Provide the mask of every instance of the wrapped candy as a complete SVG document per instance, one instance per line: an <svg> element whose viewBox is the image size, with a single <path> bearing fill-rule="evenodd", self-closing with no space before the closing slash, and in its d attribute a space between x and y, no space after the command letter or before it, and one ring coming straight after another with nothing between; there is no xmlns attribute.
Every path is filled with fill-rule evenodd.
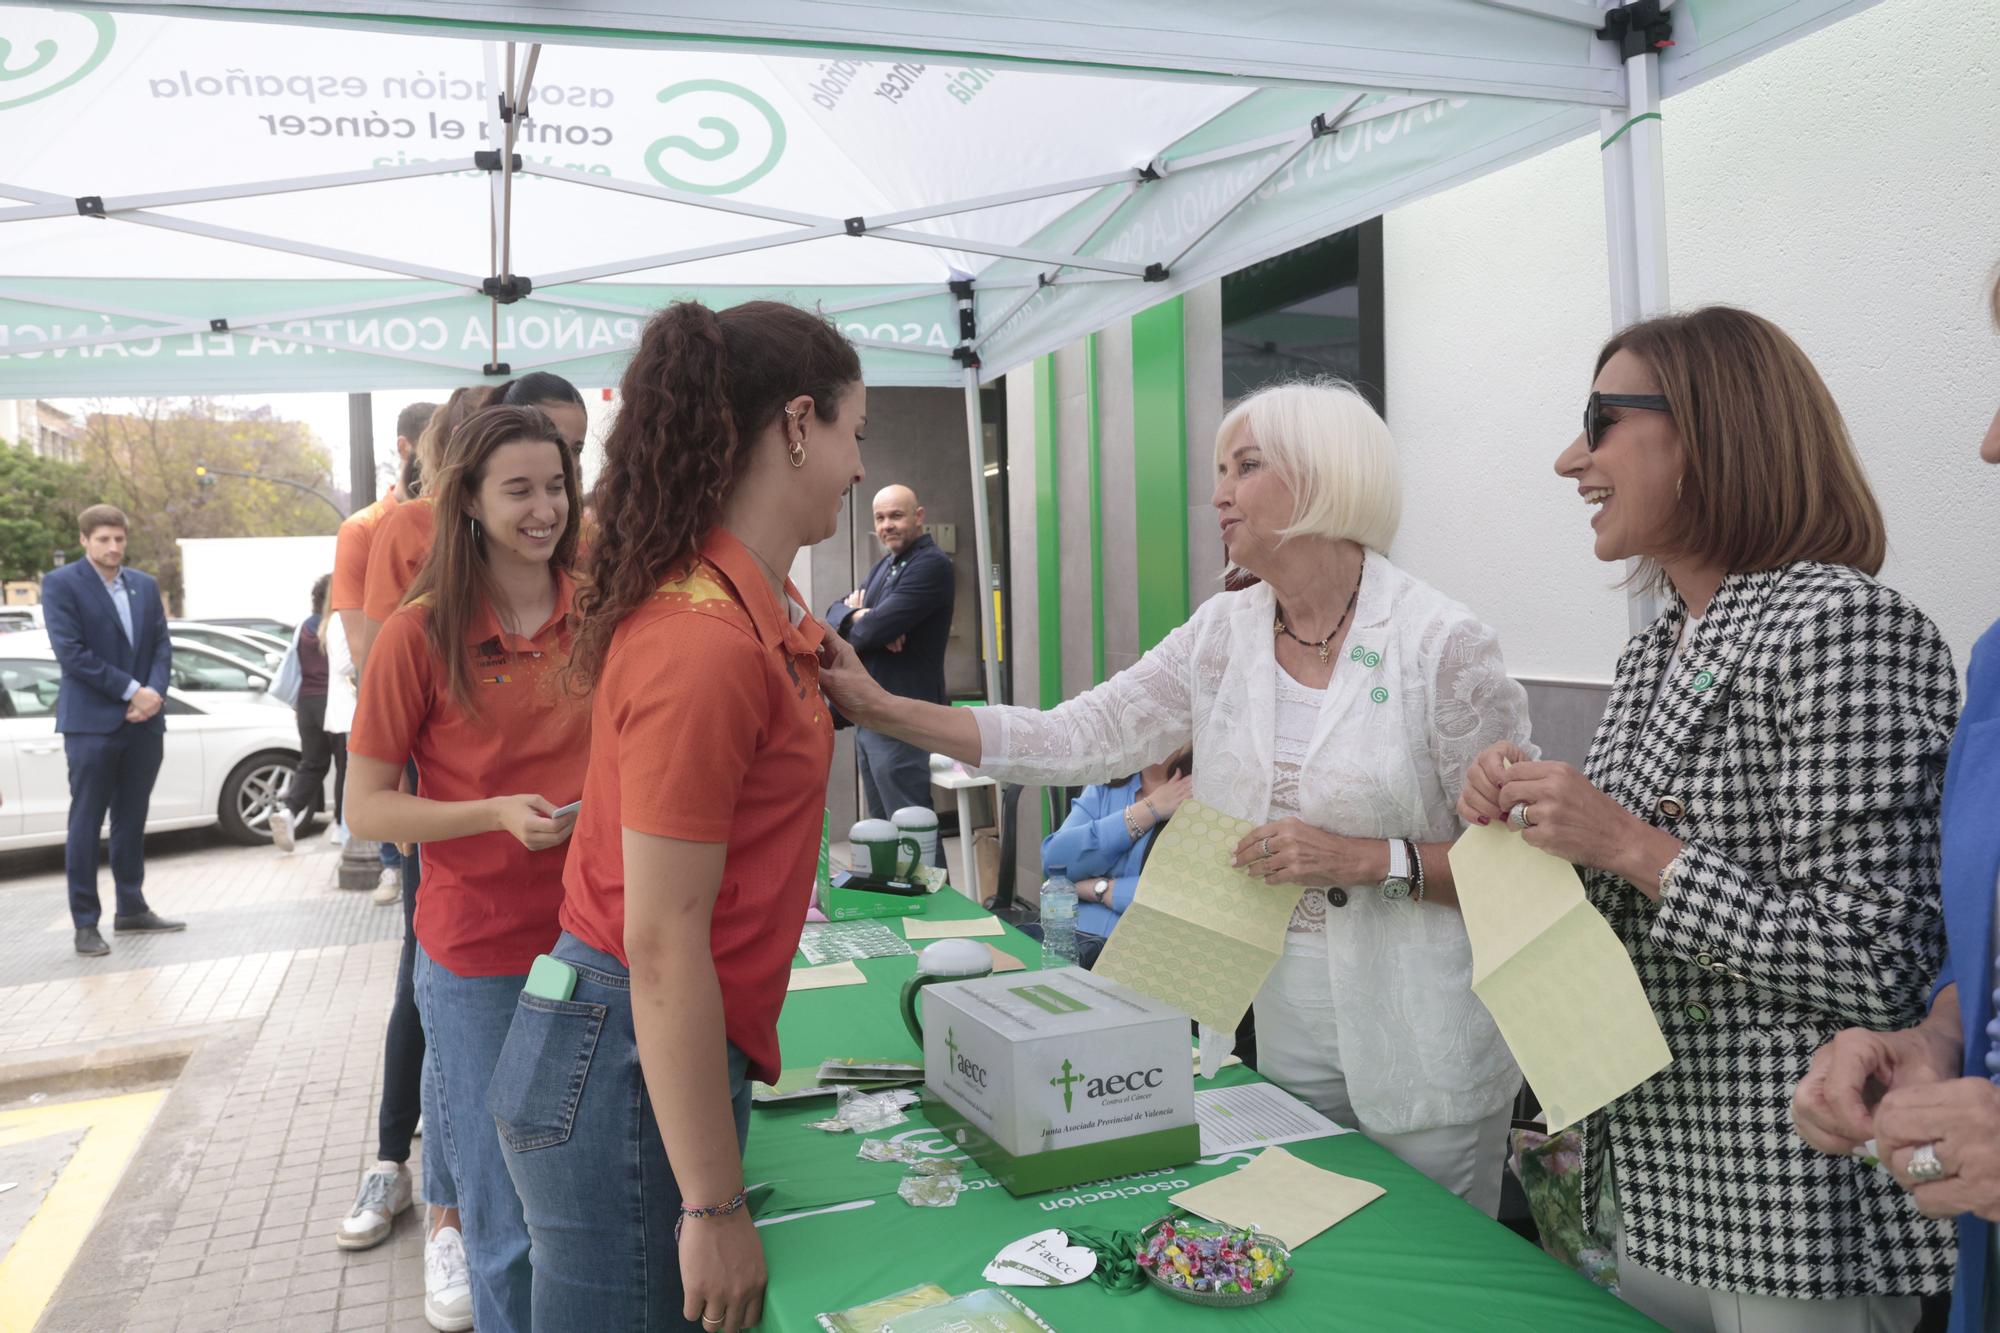
<svg viewBox="0 0 2000 1333"><path fill-rule="evenodd" d="M1252 1232L1168 1221L1154 1230L1136 1258L1139 1266L1173 1288L1206 1294L1241 1296L1275 1287L1289 1274L1287 1256L1267 1246Z"/></svg>

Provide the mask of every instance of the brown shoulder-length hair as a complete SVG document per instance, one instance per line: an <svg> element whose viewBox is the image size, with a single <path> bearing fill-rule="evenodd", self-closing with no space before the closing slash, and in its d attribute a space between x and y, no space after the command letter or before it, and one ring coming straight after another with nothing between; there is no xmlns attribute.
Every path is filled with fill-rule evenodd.
<svg viewBox="0 0 2000 1333"><path fill-rule="evenodd" d="M492 385L471 385L453 390L445 404L435 409L415 437L415 445L405 463L399 479L401 498L408 499L435 490L435 476L441 466L447 443L458 427L472 415L494 401Z"/></svg>
<svg viewBox="0 0 2000 1333"><path fill-rule="evenodd" d="M578 593L579 626L570 668L571 688L587 692L602 672L613 634L624 618L648 600L668 573L687 567L705 534L718 523L753 443L795 396L808 396L820 421L837 420L841 396L862 378L859 359L852 345L822 316L777 301L753 301L715 312L696 302L673 303L651 317L621 381L621 407L604 443L604 464L589 502L597 522L588 584Z"/></svg>
<svg viewBox="0 0 2000 1333"><path fill-rule="evenodd" d="M470 716L478 715L465 641L480 610L498 602L482 535L475 532L470 513L492 455L510 442L549 442L560 457L570 507L550 562L553 571L574 571L581 514L576 461L551 420L537 407L492 407L473 413L450 434L433 480L435 531L430 551L405 596L406 604L428 599L426 635L430 649L443 670L453 703Z"/></svg>
<svg viewBox="0 0 2000 1333"><path fill-rule="evenodd" d="M1880 569L1887 545L1883 518L1852 445L1840 411L1816 369L1795 342L1771 321L1728 306L1713 306L1635 323L1607 341L1596 360L1598 372L1618 351L1629 351L1651 367L1681 440L1685 465L1678 508L1667 538L1667 549L1711 562L1729 573L1765 570L1805 560L1847 565L1872 575ZM1659 586L1665 579L1656 564L1647 561L1639 577Z"/></svg>

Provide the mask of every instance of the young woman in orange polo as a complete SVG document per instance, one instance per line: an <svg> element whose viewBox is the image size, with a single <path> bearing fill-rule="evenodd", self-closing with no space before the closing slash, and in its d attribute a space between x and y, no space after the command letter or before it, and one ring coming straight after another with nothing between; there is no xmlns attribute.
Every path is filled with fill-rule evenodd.
<svg viewBox="0 0 2000 1333"><path fill-rule="evenodd" d="M556 679L571 656L574 559L580 510L574 454L545 414L533 408L494 407L475 413L453 432L427 491L444 521L402 607L387 619L366 668L351 745L349 821L359 836L424 844L423 886L416 910L416 991L435 1076L427 1151L449 1154L470 1270L473 1320L484 1333L531 1329L528 1237L485 1098L521 987L534 959L556 941L565 849L575 815L557 810L582 794L589 740L589 710ZM415 795L398 791L399 779L411 759L419 775Z"/></svg>
<svg viewBox="0 0 2000 1333"><path fill-rule="evenodd" d="M532 1234L536 1333L619 1328L737 1330L758 1322L765 1276L761 1243L742 1204L750 1079L773 1080L780 1067L776 1027L813 880L833 738L831 718L817 691L818 655L826 632L784 576L800 549L833 535L846 493L863 478L858 446L866 399L855 350L823 319L782 303L752 302L715 313L695 303L674 304L652 318L626 374L594 499L600 525L572 671L594 693L590 767L566 875L562 936L523 992L489 1097Z"/></svg>

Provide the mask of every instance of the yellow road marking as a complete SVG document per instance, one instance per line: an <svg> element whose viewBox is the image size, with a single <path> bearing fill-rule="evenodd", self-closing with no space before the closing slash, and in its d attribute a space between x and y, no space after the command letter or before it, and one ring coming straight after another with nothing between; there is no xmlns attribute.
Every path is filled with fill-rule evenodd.
<svg viewBox="0 0 2000 1333"><path fill-rule="evenodd" d="M0 1333L29 1333L83 1245L123 1175L165 1095L164 1089L0 1113L0 1148L82 1127L87 1130L71 1159L5 1256L0 1258Z"/></svg>

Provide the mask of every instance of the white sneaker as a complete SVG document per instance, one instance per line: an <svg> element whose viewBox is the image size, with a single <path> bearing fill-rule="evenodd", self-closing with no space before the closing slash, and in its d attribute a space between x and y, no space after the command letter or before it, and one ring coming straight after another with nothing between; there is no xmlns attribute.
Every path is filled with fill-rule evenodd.
<svg viewBox="0 0 2000 1333"><path fill-rule="evenodd" d="M272 812L270 819L270 829L274 844L283 852L290 853L294 851L296 844L294 821L292 814L288 809L280 807Z"/></svg>
<svg viewBox="0 0 2000 1333"><path fill-rule="evenodd" d="M412 1202L412 1175L405 1163L379 1162L364 1177L353 1209L342 1221L336 1235L336 1243L341 1249L356 1250L367 1249L379 1244L389 1236L395 1216L410 1207Z"/></svg>
<svg viewBox="0 0 2000 1333"><path fill-rule="evenodd" d="M333 822L329 825L324 839L331 845L344 847L349 836L344 823Z"/></svg>
<svg viewBox="0 0 2000 1333"><path fill-rule="evenodd" d="M462 1236L456 1227L442 1227L432 1234L425 1246L425 1288L424 1311L427 1322L440 1333L462 1333L473 1328L473 1312L469 1272Z"/></svg>
<svg viewBox="0 0 2000 1333"><path fill-rule="evenodd" d="M384 867L380 872L377 886L372 892L372 902L384 905L393 904L399 901L402 893L400 869Z"/></svg>

